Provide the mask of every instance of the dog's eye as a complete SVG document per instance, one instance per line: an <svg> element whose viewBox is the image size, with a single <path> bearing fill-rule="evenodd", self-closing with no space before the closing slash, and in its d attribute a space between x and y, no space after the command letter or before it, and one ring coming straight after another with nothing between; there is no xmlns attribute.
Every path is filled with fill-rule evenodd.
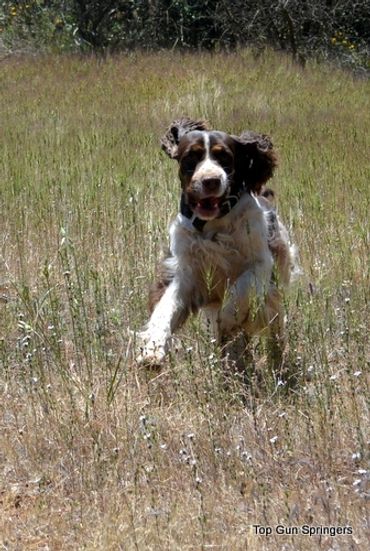
<svg viewBox="0 0 370 551"><path fill-rule="evenodd" d="M221 151L214 152L213 155L223 168L231 168L233 164L233 158L232 154L225 150L219 150Z"/></svg>
<svg viewBox="0 0 370 551"><path fill-rule="evenodd" d="M182 166L183 171L191 175L194 171L198 162L198 158L194 155L190 155L183 159L181 164Z"/></svg>

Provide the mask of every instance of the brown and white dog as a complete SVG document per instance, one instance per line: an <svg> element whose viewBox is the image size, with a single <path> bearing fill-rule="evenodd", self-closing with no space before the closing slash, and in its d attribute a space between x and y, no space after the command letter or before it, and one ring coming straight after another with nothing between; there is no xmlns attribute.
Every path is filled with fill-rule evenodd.
<svg viewBox="0 0 370 551"><path fill-rule="evenodd" d="M138 334L139 343L138 362L159 364L169 350L172 335L186 320L189 315L203 309L217 331L218 342L224 343L242 330L248 336L268 330L281 345L283 341L283 314L279 286L288 286L293 263L293 250L289 243L287 231L278 218L269 193L263 186L272 175L276 164L276 155L269 137L248 131L237 137L223 132L210 130L206 122L183 118L173 122L162 140L162 147L167 154L178 162L182 192L180 212L170 226L170 245L168 255L161 261L157 282L150 291L150 318L144 330Z"/></svg>

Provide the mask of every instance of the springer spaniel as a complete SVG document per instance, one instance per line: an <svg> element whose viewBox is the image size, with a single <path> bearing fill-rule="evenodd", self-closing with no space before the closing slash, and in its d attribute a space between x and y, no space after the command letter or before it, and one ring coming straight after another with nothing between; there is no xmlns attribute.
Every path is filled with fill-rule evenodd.
<svg viewBox="0 0 370 551"><path fill-rule="evenodd" d="M288 285L293 263L293 249L290 245L287 231L278 218L272 200L273 192L264 188L265 182L272 176L276 163L276 156L268 136L246 131L239 137L209 129L206 122L184 118L174 121L161 141L164 151L178 162L182 193L179 213L170 226L170 247L167 255L160 264L158 281L150 290L150 318L145 329L138 334L139 343L138 362L159 364L169 350L172 335L186 320L189 315L203 309L215 330L220 344L225 344L241 331L247 336L267 331L282 350L284 322L279 287Z"/></svg>

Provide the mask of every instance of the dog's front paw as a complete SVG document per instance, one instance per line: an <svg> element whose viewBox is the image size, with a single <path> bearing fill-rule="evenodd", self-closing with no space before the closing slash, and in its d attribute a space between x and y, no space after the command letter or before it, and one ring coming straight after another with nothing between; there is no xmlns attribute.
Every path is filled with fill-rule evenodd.
<svg viewBox="0 0 370 551"><path fill-rule="evenodd" d="M137 343L136 346L137 351L136 356L136 360L138 364L155 366L156 365L160 365L163 361L168 351L167 340L162 336L153 334L148 331L143 331L136 334Z"/></svg>

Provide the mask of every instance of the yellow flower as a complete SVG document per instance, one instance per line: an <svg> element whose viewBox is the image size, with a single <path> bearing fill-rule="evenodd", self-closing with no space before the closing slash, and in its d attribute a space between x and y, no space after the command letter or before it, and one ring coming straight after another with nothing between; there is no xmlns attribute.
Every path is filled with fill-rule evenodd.
<svg viewBox="0 0 370 551"><path fill-rule="evenodd" d="M332 44L336 44L337 40L334 36L332 39L331 37L331 42Z"/></svg>

